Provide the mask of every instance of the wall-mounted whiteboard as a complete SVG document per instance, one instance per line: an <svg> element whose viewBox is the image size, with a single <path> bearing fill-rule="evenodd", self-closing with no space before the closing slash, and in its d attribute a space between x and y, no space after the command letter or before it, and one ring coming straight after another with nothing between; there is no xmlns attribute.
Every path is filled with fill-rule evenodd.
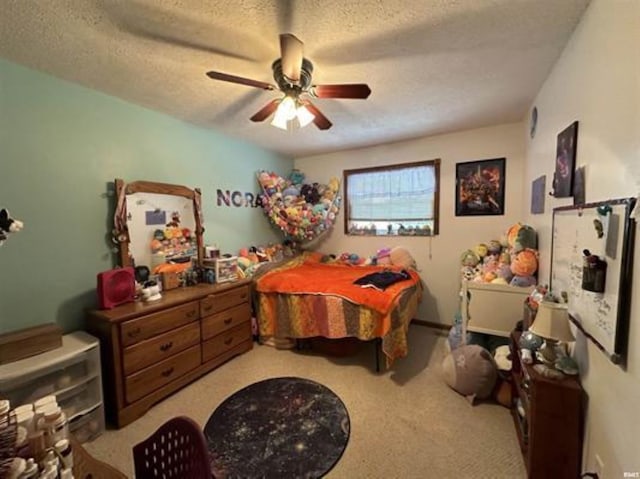
<svg viewBox="0 0 640 479"><path fill-rule="evenodd" d="M635 203L633 197L575 206L555 208L553 212L553 226L550 291L557 296L566 296L571 320L616 364L624 363L626 358L631 294L631 284L635 222L629 215ZM606 276L603 292L593 292L583 287L583 274L585 263L585 250L606 262Z"/></svg>

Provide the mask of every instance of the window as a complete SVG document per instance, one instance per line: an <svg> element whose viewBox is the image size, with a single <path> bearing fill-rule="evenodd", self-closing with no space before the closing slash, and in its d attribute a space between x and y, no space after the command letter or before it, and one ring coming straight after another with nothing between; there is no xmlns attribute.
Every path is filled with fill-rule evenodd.
<svg viewBox="0 0 640 479"><path fill-rule="evenodd" d="M439 175L440 159L435 160L344 171L344 187L346 202L344 210L345 220L345 234L352 235L385 236L389 235L416 236L429 236L438 234L439 198Z"/></svg>

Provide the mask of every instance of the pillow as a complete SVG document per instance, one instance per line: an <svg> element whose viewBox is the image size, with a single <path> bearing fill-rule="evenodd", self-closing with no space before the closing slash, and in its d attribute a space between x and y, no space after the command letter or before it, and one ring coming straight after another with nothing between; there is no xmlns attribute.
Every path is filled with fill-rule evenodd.
<svg viewBox="0 0 640 479"><path fill-rule="evenodd" d="M389 253L391 264L400 266L405 269L410 268L416 270L417 268L416 262L407 249L403 247L395 247Z"/></svg>
<svg viewBox="0 0 640 479"><path fill-rule="evenodd" d="M476 398L485 399L491 395L497 379L497 370L490 352L478 345L464 345L454 350L445 357L442 366L444 380L450 387L468 398L472 404Z"/></svg>

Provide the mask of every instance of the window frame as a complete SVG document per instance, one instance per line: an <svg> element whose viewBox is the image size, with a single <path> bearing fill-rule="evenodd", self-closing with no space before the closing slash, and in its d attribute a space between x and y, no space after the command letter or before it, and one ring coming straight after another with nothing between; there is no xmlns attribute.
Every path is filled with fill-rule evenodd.
<svg viewBox="0 0 640 479"><path fill-rule="evenodd" d="M349 233L350 211L349 205L350 201L348 194L348 179L350 175L367 173L391 171L399 169L404 169L421 167L426 166L433 167L434 171L435 181L433 208L434 215L431 235L426 236L420 235L375 235L382 236L425 237L434 236L439 234L439 221L440 213L439 208L440 198L440 165L441 161L438 157L437 159L386 165L345 170L343 170L343 179L344 205L343 209L344 219L344 234L348 236L357 236Z"/></svg>

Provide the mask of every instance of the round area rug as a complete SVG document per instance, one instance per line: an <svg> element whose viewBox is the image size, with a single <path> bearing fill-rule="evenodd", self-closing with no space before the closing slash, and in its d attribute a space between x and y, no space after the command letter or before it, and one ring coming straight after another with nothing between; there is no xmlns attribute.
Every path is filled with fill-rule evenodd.
<svg viewBox="0 0 640 479"><path fill-rule="evenodd" d="M318 478L327 473L340 458L347 444L350 432L349 416L345 406L338 396L328 388L311 380L294 377L280 377L257 382L246 387L230 396L213 412L204 429L209 448L212 472L216 478Z"/></svg>

